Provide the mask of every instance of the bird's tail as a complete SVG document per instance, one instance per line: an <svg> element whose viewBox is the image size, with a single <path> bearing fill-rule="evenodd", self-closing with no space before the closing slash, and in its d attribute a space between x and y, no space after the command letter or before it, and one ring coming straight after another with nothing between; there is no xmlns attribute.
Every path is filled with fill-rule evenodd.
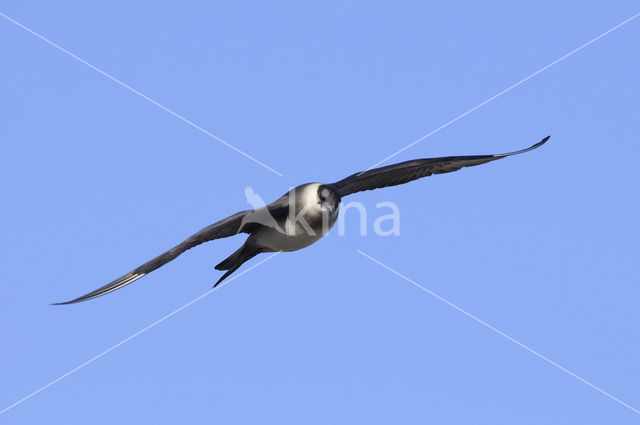
<svg viewBox="0 0 640 425"><path fill-rule="evenodd" d="M214 267L218 270L227 270L225 274L215 283L214 288L235 271L245 262L262 252L262 250L253 246L249 245L245 243L236 251L227 258Z"/></svg>

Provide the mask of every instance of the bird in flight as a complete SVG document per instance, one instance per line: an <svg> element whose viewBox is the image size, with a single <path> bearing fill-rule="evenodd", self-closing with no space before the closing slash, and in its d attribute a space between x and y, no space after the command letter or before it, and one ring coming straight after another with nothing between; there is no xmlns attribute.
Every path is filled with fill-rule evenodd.
<svg viewBox="0 0 640 425"><path fill-rule="evenodd" d="M247 261L260 253L284 251L295 251L309 246L325 235L337 220L339 203L343 197L357 192L399 185L428 176L456 171L464 167L475 166L533 150L541 146L548 140L549 135L534 145L525 149L504 154L442 157L413 160L359 172L333 183L308 183L295 187L273 202L267 205L257 201L251 204L255 209L241 211L204 228L174 247L117 279L81 297L54 305L70 304L85 301L101 296L130 284L174 259L184 252L202 243L243 233L249 234L244 244L236 251L216 266L217 270L226 271L216 283L215 287Z"/></svg>

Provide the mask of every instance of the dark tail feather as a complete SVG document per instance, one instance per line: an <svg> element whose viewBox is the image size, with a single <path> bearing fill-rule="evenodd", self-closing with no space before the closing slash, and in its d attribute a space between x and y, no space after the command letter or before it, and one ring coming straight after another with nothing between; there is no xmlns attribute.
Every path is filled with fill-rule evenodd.
<svg viewBox="0 0 640 425"><path fill-rule="evenodd" d="M261 252L260 250L256 249L245 244L227 258L217 265L216 264L215 269L220 270L227 270L225 274L214 284L214 288L230 275L238 269L242 264L255 256Z"/></svg>
<svg viewBox="0 0 640 425"><path fill-rule="evenodd" d="M223 276L213 285L213 288L217 287L221 282L234 272L239 268L241 264L237 264L225 272Z"/></svg>
<svg viewBox="0 0 640 425"><path fill-rule="evenodd" d="M215 266L215 270L228 270L240 259L247 249L246 245L242 245L241 247L224 260Z"/></svg>

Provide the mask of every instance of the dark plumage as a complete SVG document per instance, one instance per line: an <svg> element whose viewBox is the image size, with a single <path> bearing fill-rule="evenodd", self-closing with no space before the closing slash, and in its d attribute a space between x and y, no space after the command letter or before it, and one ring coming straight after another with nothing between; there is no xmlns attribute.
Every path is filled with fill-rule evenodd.
<svg viewBox="0 0 640 425"><path fill-rule="evenodd" d="M296 187L271 204L259 209L242 211L217 222L199 231L178 245L130 272L104 286L78 298L55 305L81 302L106 294L129 284L174 259L187 250L205 242L242 233L250 234L243 246L226 259L217 265L216 269L226 271L216 284L218 284L240 267L244 263L259 253L279 251L292 251L303 248L315 242L327 232L336 221L338 206L341 198L356 192L403 184L423 177L456 171L464 167L474 166L533 150L544 144L550 137L546 137L538 143L526 149L504 154L468 156L457 156L412 160L357 173L331 184L309 183ZM293 220L299 212L309 210L303 214L300 222Z"/></svg>

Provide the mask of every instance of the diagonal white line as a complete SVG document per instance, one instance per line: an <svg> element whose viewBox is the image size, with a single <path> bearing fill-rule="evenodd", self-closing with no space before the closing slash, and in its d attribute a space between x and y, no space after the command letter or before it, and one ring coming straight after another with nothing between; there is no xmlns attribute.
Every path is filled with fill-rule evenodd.
<svg viewBox="0 0 640 425"><path fill-rule="evenodd" d="M631 410L640 415L640 411L626 403L602 389L572 372L529 347L487 323L442 297L414 281L388 266L370 256L358 249L356 251L360 254L410 283L425 292L431 295L462 313L468 317L479 323L502 336L552 365L572 376L592 388Z"/></svg>
<svg viewBox="0 0 640 425"><path fill-rule="evenodd" d="M122 345L131 340L169 318L198 301L204 298L232 281L262 264L281 252L275 252L275 253L250 267L219 285L213 288L175 310L116 344L64 374L38 389L12 404L0 411L0 415L15 407L49 387L86 366Z"/></svg>
<svg viewBox="0 0 640 425"><path fill-rule="evenodd" d="M282 174L260 161L236 147L201 127L179 114L152 99L118 79L109 74L72 53L41 35L1 12L0 16L11 22L35 36L52 46L68 55L92 69L134 93L189 125L216 140L247 158L251 160L277 175L282 176Z"/></svg>
<svg viewBox="0 0 640 425"><path fill-rule="evenodd" d="M381 164L394 157L429 137L483 106L487 104L542 72L572 55L631 21L640 16L640 12L615 26L575 49L540 69L510 86L500 92L444 124L434 130L388 156L382 160L376 163L360 173L361 174Z"/></svg>

